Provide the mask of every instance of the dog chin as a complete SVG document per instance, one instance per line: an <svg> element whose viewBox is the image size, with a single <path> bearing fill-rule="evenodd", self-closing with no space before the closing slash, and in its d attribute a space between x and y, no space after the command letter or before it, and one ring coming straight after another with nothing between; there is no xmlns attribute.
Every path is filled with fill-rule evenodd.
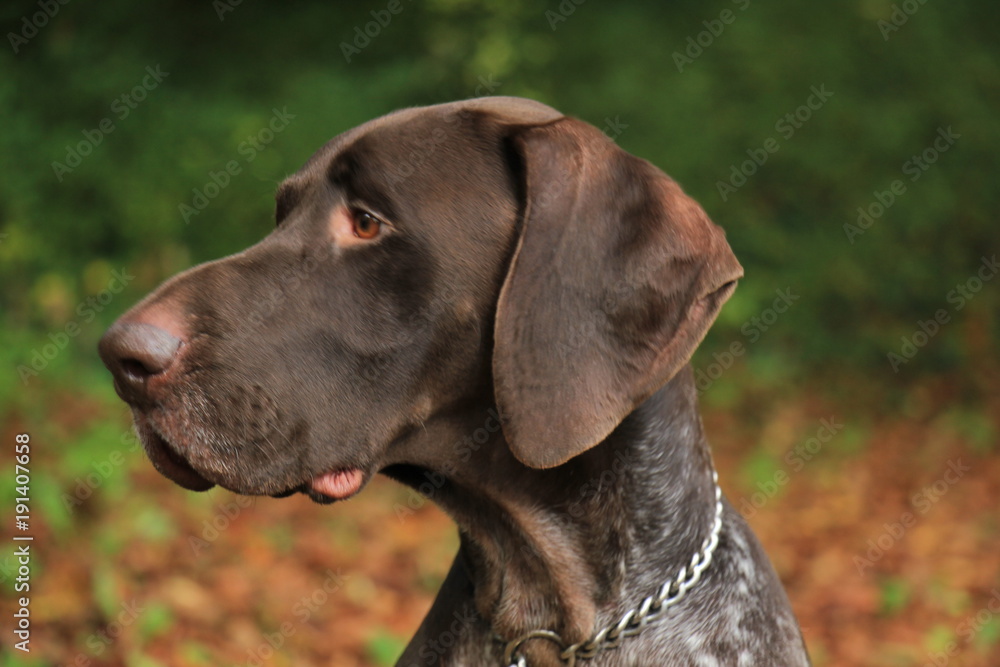
<svg viewBox="0 0 1000 667"><path fill-rule="evenodd" d="M319 474L306 481L285 486L272 482L258 485L246 478L233 479L223 471L197 468L184 456L178 452L173 440L163 435L162 429L148 415L133 410L136 430L147 454L155 469L173 482L186 489L199 492L208 490L217 485L240 495L265 495L277 498L284 498L299 492L306 495L316 503L329 504L352 497L364 487L368 476L361 469L354 467L343 467Z"/></svg>
<svg viewBox="0 0 1000 667"><path fill-rule="evenodd" d="M215 483L205 478L197 471L181 456L177 453L166 439L160 435L146 418L136 415L135 419L136 429L149 459L157 471L183 488L194 491L205 491L214 487Z"/></svg>

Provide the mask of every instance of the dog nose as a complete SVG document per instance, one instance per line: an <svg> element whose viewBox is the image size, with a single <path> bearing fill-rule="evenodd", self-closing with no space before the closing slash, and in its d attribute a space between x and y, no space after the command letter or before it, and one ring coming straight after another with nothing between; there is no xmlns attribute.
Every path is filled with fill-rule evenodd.
<svg viewBox="0 0 1000 667"><path fill-rule="evenodd" d="M164 373L173 365L182 342L179 338L164 330L151 324L119 321L112 326L99 341L99 353L104 363L114 376L118 390L124 400L131 402L139 402L148 397L148 382L151 378Z"/></svg>

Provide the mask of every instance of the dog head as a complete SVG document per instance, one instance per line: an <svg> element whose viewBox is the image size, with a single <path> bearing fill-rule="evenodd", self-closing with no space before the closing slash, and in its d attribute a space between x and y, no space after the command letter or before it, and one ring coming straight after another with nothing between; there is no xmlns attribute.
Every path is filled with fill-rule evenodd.
<svg viewBox="0 0 1000 667"><path fill-rule="evenodd" d="M277 189L276 227L265 239L238 254L201 265L172 278L121 317L105 334L99 348L120 396L131 406L138 432L156 469L183 486L197 491L218 484L240 493L282 495L301 490L320 502L352 495L374 474L419 445L430 448L470 410L496 405L509 452L527 467L546 468L559 465L602 441L629 412L671 378L688 359L743 272L720 231L678 185L652 165L621 150L597 129L536 102L514 98L486 98L395 112L332 139Z"/></svg>

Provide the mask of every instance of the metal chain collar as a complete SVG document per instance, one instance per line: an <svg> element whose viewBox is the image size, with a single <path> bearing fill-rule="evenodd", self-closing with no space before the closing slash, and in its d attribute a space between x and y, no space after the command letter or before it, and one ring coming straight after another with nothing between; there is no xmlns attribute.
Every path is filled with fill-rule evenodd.
<svg viewBox="0 0 1000 667"><path fill-rule="evenodd" d="M617 648L624 638L638 635L648 624L656 619L669 608L679 603L690 589L699 582L702 574L709 566L718 543L722 522L723 507L717 472L713 471L713 481L715 488L716 505L713 525L709 536L705 539L701 548L692 558L690 564L684 566L674 578L662 584L655 595L648 596L635 608L624 614L619 621L597 632L591 639L567 646L558 633L548 630L535 630L506 643L502 663L511 667L528 667L526 658L519 653L520 646L532 639L545 639L553 642L561 648L560 659L569 667L574 667L578 660L594 659L602 650Z"/></svg>

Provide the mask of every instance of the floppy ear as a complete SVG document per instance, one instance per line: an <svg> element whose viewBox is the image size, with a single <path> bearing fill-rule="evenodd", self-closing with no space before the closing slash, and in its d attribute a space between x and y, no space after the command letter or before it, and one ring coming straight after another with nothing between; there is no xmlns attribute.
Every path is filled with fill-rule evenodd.
<svg viewBox="0 0 1000 667"><path fill-rule="evenodd" d="M688 360L743 272L722 232L675 182L649 163L624 152L593 126L568 117L546 125L516 128L511 139L524 168L525 204L520 236L499 299L495 325L494 373L495 395L509 445L517 459L534 469L557 466L603 441L630 412L671 378Z"/></svg>

